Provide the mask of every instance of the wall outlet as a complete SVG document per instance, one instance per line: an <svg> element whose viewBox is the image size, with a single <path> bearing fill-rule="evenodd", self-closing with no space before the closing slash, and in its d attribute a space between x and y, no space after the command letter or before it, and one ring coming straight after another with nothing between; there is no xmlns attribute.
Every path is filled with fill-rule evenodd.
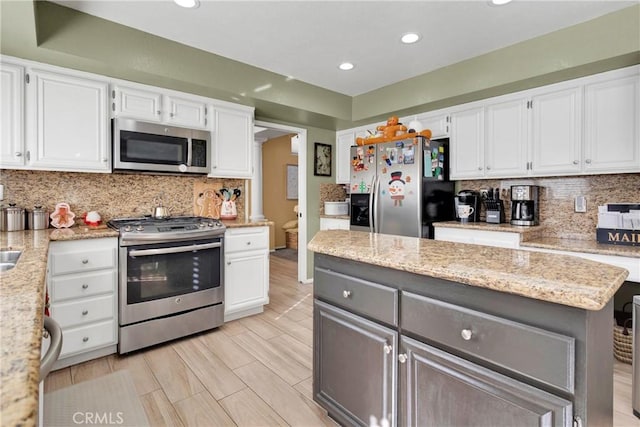
<svg viewBox="0 0 640 427"><path fill-rule="evenodd" d="M574 208L575 212L585 213L587 210L586 201L586 197L584 196L576 196L575 201Z"/></svg>

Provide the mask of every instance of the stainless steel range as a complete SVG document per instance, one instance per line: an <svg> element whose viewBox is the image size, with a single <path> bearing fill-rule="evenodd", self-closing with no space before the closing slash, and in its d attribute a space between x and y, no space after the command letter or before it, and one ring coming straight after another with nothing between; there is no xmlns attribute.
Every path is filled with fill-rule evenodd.
<svg viewBox="0 0 640 427"><path fill-rule="evenodd" d="M200 217L176 217L160 219L149 217L115 219L108 222L109 227L119 230L119 341L118 350L121 354L219 326L224 322L224 296L223 241L225 226L218 220Z"/></svg>

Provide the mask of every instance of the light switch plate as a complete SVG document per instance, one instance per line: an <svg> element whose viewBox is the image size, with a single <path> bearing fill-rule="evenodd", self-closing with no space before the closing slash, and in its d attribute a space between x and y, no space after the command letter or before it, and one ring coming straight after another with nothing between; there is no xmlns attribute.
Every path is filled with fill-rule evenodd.
<svg viewBox="0 0 640 427"><path fill-rule="evenodd" d="M584 196L576 196L575 200L575 204L574 208L575 212L579 212L583 213L587 211L586 202L586 197Z"/></svg>

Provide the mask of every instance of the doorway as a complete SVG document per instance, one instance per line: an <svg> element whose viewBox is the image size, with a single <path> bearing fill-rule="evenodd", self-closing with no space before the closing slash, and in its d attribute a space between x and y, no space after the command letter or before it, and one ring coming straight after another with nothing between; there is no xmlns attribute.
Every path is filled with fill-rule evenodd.
<svg viewBox="0 0 640 427"><path fill-rule="evenodd" d="M261 129L256 134L256 150L263 150L263 145L267 140L264 135L276 136L289 135L293 136L297 135L298 145L297 180L297 213L293 213L293 217L297 217L297 251L298 281L302 283L309 283L307 276L307 256L306 243L307 239L306 226L307 222L306 218L307 214L306 209L307 200L306 193L306 176L307 172L306 157L306 146L307 134L306 129L283 125L281 124L256 121L255 124L256 130ZM256 179L260 181L260 186L264 182L263 178L269 171L259 167L256 171ZM291 175L285 182L293 182ZM262 163L262 155L260 154L260 160ZM288 170L290 175L294 171ZM292 194L294 189L289 189ZM263 188L262 194L265 194Z"/></svg>

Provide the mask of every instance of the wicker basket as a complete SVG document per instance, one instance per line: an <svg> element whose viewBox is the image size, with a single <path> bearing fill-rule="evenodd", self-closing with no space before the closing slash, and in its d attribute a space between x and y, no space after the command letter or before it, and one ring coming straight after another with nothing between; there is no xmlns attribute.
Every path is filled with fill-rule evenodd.
<svg viewBox="0 0 640 427"><path fill-rule="evenodd" d="M632 329L627 325L631 325L632 319L626 319L624 326L619 326L615 323L613 333L614 338L613 349L615 358L622 362L630 364L632 363L633 351L633 338Z"/></svg>
<svg viewBox="0 0 640 427"><path fill-rule="evenodd" d="M294 229L289 229L285 231L286 235L286 247L292 249L298 249L298 229L296 228Z"/></svg>

